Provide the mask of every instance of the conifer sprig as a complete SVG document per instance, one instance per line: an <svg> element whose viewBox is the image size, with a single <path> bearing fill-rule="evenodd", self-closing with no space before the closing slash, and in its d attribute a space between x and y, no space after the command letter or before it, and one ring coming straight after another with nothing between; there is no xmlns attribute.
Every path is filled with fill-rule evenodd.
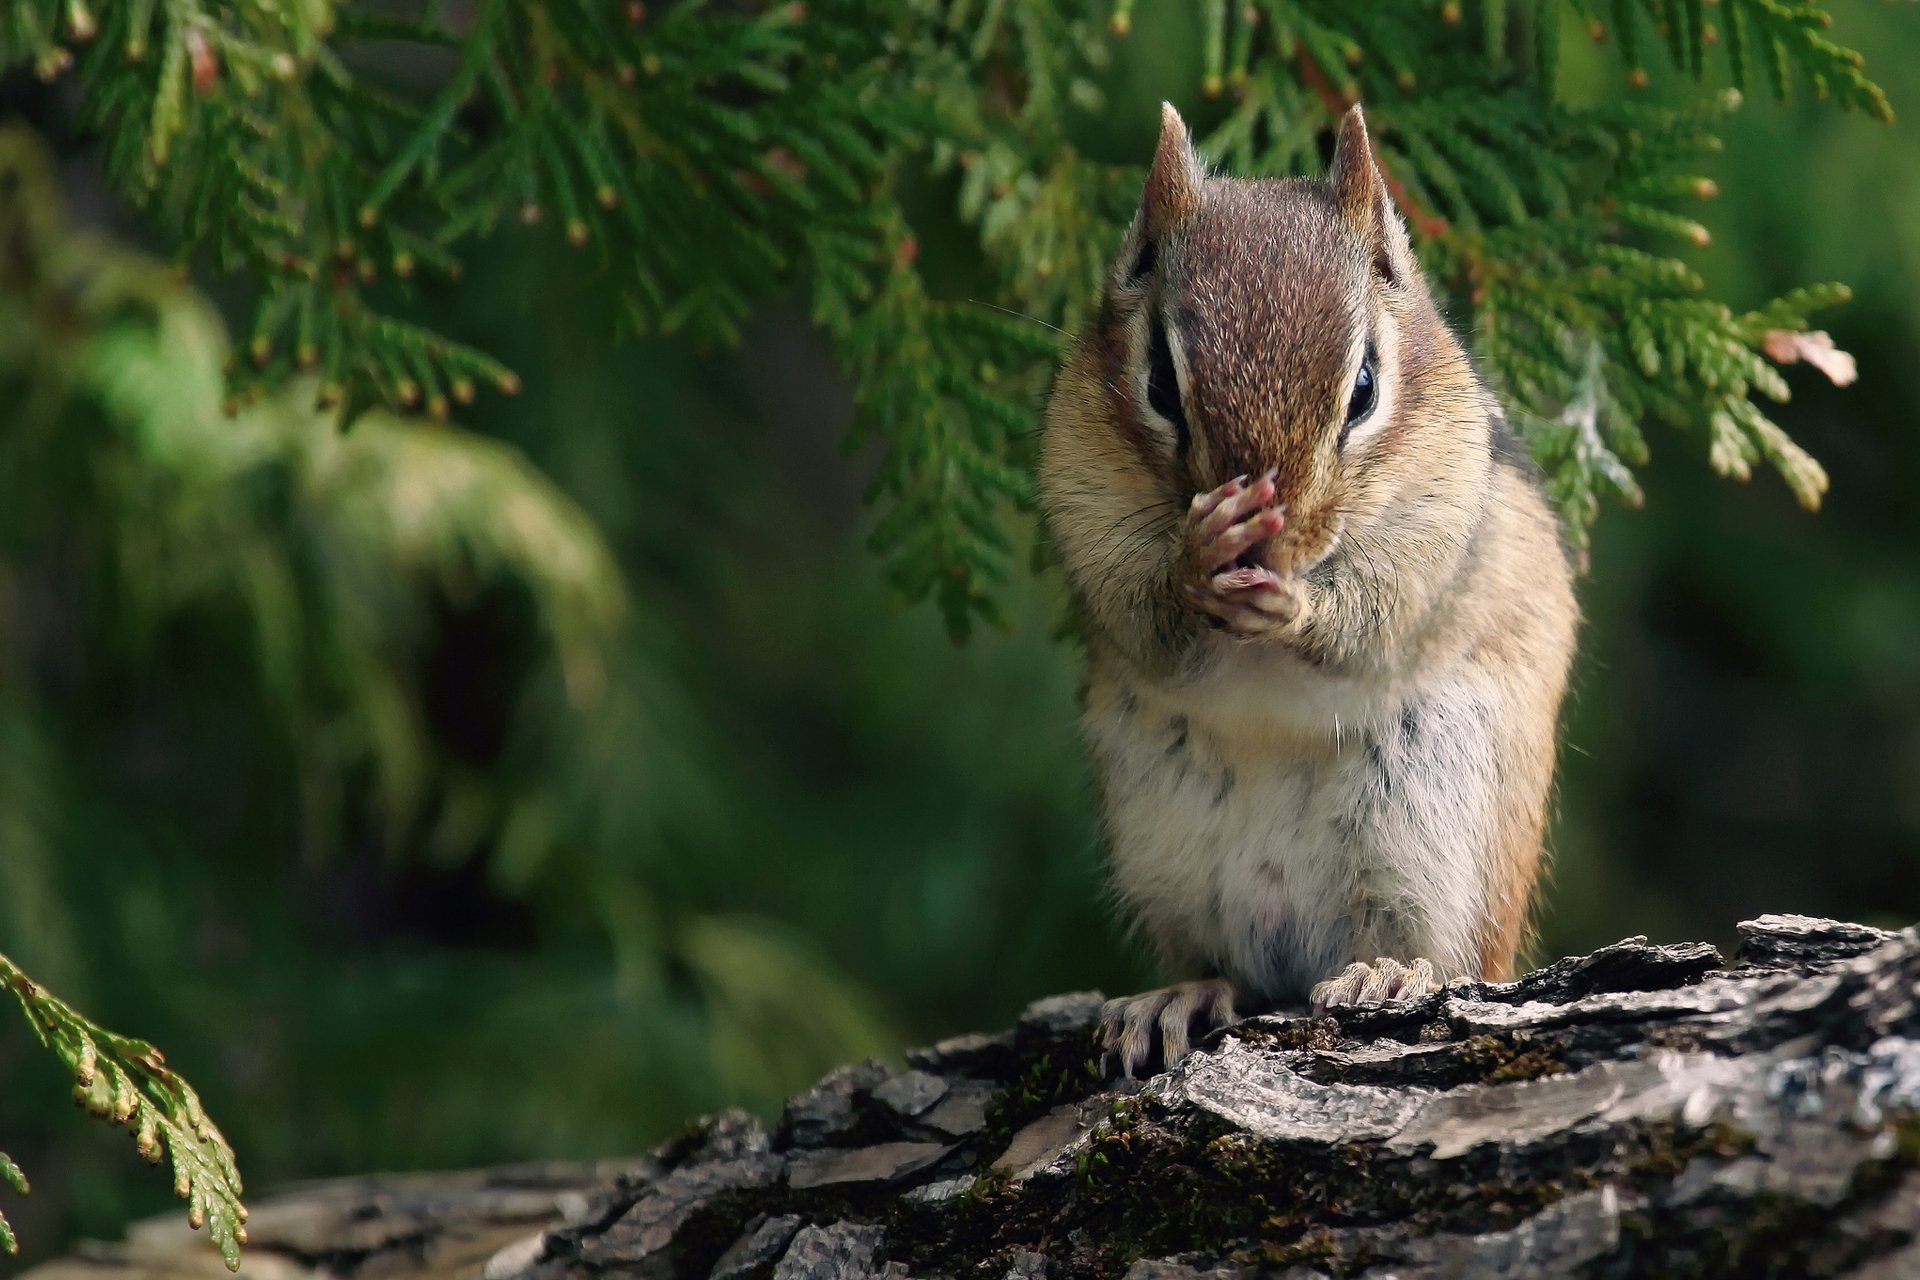
<svg viewBox="0 0 1920 1280"><path fill-rule="evenodd" d="M310 368L328 398L447 415L486 386L512 392L518 379L484 352L410 318L408 289L417 276L452 275L505 224L539 224L589 256L636 330L674 330L730 342L757 301L800 282L857 389L856 437L882 443L874 542L903 596L937 596L955 629L992 610L993 587L1011 565L1004 511L1032 503L1021 466L1055 327L1072 328L1097 295L1141 172L1078 150L1110 44L1147 16L1195 24L1201 51L1190 88L1231 103L1202 146L1238 174L1314 173L1325 136L1348 102L1366 101L1394 196L1549 478L1578 539L1607 493L1631 500L1647 419L1705 427L1711 464L1737 477L1766 461L1812 506L1826 478L1757 406L1788 389L1768 358L1767 333L1805 331L1812 312L1845 296L1839 285L1796 291L1745 317L1707 298L1684 256L1707 242L1687 206L1717 190L1704 174L1730 94L1681 110L1632 101L1654 71L1807 92L1885 121L1892 110L1820 5L1780 0L1097 0L917 0L651 5L590 0L481 0L462 10L341 0L133 2L93 12L84 0L17 0L0 19L0 64L28 62L50 77L75 64L118 185L165 227L183 253L254 282L258 304L233 390L244 398ZM956 174L957 212L977 233L997 289L981 299L942 298L920 273L905 188L925 172ZM1625 99L1577 109L1557 95L1562 33L1584 30L1625 66Z"/></svg>
<svg viewBox="0 0 1920 1280"><path fill-rule="evenodd" d="M193 1088L167 1065L160 1051L146 1042L121 1036L98 1026L32 980L4 955L0 955L0 984L13 994L40 1043L55 1053L75 1075L74 1100L97 1117L128 1129L140 1154L155 1164L166 1158L173 1171L175 1193L187 1201L189 1222L196 1230L204 1225L230 1270L237 1269L248 1212L242 1200L242 1182L226 1139L206 1114ZM0 1154L0 1178L20 1194L28 1193L28 1180L12 1160ZM0 1214L0 1250L18 1251L13 1231Z"/></svg>

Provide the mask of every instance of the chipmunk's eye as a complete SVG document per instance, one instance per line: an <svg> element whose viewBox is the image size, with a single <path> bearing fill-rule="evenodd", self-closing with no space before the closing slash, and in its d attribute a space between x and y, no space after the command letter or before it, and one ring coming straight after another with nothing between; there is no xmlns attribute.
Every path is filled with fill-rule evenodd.
<svg viewBox="0 0 1920 1280"><path fill-rule="evenodd" d="M1343 445L1352 428L1372 411L1376 403L1377 393L1374 351L1369 346L1352 389L1339 442Z"/></svg>
<svg viewBox="0 0 1920 1280"><path fill-rule="evenodd" d="M1147 394L1150 407L1173 426L1176 436L1176 453L1184 459L1189 445L1189 431L1181 400L1177 376L1169 340L1163 323L1156 315L1150 323L1147 380Z"/></svg>

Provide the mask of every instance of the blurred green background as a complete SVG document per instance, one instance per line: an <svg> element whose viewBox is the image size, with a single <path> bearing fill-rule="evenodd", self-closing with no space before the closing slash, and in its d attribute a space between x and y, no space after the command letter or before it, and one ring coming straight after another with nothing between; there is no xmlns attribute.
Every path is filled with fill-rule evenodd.
<svg viewBox="0 0 1920 1280"><path fill-rule="evenodd" d="M314 1174L638 1151L701 1111L735 1103L765 1109L839 1060L1005 1022L1030 998L1066 988L1134 988L1152 977L1100 900L1089 789L1074 732L1075 653L1052 637L1063 611L1057 574L1016 583L1013 630L952 646L932 609L896 609L863 542L865 457L841 447L850 405L799 305L768 307L737 351L623 341L583 259L542 227L503 236L456 288L427 296L432 322L500 354L526 391L465 410L461 424L525 456L399 428L334 458L282 407L208 425L181 408L208 319L166 273L128 269L139 311L183 315L164 341L105 347L85 414L34 416L30 361L3 384L16 420L0 431L0 716L0 949L106 1025L159 1042L226 1129L255 1190ZM1800 372L1779 419L1833 474L1826 511L1806 516L1770 475L1742 487L1710 475L1704 434L1656 433L1645 511L1605 513L1582 592L1589 622L1570 710L1542 954L1586 949L1629 934L1730 943L1736 921L1769 910L1899 924L1920 907L1920 135L1819 108L1755 101L1731 120L1697 266L1735 307L1817 279L1851 282L1857 300L1829 321L1862 377L1844 392ZM166 1186L114 1134L72 1113L61 1073L11 1017L0 1018L0 1142L34 1177L33 1199L8 1207L32 1257L166 1205ZM68 90L0 81L0 117L32 126L55 148L69 224L143 243L104 190ZM1193 108L1197 49L1171 33L1123 46L1107 83L1112 151L1149 146L1160 96ZM1920 113L1920 22L1907 5L1841 0L1836 34L1863 49L1899 112ZM356 505L366 490L445 482L438 515L459 546L418 549ZM1572 48L1574 93L1619 93L1619 68ZM167 467L131 478L96 440L132 440ZM965 282L970 242L956 225L951 244L925 245ZM337 714L303 725L286 711L316 685ZM205 485L189 527L161 485ZM34 353L45 336L0 327L0 350ZM595 563L569 498L613 551Z"/></svg>

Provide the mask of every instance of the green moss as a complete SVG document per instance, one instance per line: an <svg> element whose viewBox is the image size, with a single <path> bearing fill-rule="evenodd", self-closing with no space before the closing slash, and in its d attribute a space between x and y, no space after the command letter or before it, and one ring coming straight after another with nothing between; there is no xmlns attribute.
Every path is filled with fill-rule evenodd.
<svg viewBox="0 0 1920 1280"><path fill-rule="evenodd" d="M1234 1028L1227 1034L1250 1044L1282 1051L1299 1051L1306 1050L1329 1051L1337 1049L1343 1041L1338 1021L1331 1018L1299 1018L1279 1025L1261 1024Z"/></svg>
<svg viewBox="0 0 1920 1280"><path fill-rule="evenodd" d="M1757 1143L1754 1135L1728 1123L1720 1122L1701 1128L1684 1128L1676 1121L1656 1121L1641 1127L1630 1140L1631 1148L1626 1160L1625 1171L1630 1178L1641 1183L1671 1181L1694 1160L1703 1156L1730 1159L1750 1152Z"/></svg>
<svg viewBox="0 0 1920 1280"><path fill-rule="evenodd" d="M1564 1073L1567 1069L1563 1061L1546 1046L1487 1035L1472 1038L1462 1044L1476 1067L1481 1069L1481 1082L1493 1084L1537 1079Z"/></svg>
<svg viewBox="0 0 1920 1280"><path fill-rule="evenodd" d="M1244 1263L1263 1263L1280 1266L1315 1266L1332 1269L1341 1262L1341 1251L1332 1232L1324 1228L1316 1228L1307 1231L1297 1239L1288 1244L1264 1243L1256 1250L1239 1250L1233 1257L1233 1261Z"/></svg>
<svg viewBox="0 0 1920 1280"><path fill-rule="evenodd" d="M1706 1043L1705 1027L1687 1023L1676 1023L1651 1028L1646 1036L1645 1043L1648 1051L1659 1049L1687 1053L1701 1052Z"/></svg>
<svg viewBox="0 0 1920 1280"><path fill-rule="evenodd" d="M1706 1210L1714 1216L1702 1218L1699 1206L1649 1207L1622 1216L1622 1248L1596 1273L1605 1276L1643 1276L1661 1280L1696 1280L1707 1277L1790 1277L1835 1275L1853 1270L1870 1259L1909 1242L1906 1231L1835 1231L1835 1222L1890 1195L1909 1171L1920 1167L1920 1119L1905 1114L1889 1122L1896 1146L1887 1158L1862 1163L1839 1204L1820 1204L1769 1192ZM1688 1134L1670 1131L1631 1167L1635 1177L1664 1185L1693 1159L1704 1155L1731 1159L1754 1149L1754 1137L1725 1124Z"/></svg>
<svg viewBox="0 0 1920 1280"><path fill-rule="evenodd" d="M1848 1270L1874 1253L1873 1242L1857 1238L1836 1238L1830 1231L1833 1210L1786 1197L1764 1193L1730 1207L1704 1225L1681 1222L1674 1213L1639 1211L1621 1215L1622 1247L1597 1273L1606 1276L1629 1276L1651 1280L1703 1280L1720 1277L1779 1277L1830 1276Z"/></svg>
<svg viewBox="0 0 1920 1280"><path fill-rule="evenodd" d="M991 1152L1001 1150L1023 1126L1063 1103L1081 1100L1100 1090L1105 1084L1094 1030L1083 1035L1029 1046L1015 1075L988 1099L985 1121L980 1137L983 1149Z"/></svg>

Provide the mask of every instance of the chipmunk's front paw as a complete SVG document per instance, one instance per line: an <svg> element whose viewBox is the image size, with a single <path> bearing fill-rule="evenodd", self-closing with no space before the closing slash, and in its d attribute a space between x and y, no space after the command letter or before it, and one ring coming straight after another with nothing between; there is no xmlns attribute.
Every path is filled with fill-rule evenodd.
<svg viewBox="0 0 1920 1280"><path fill-rule="evenodd" d="M1316 1013L1324 1012L1328 1007L1414 1000L1439 989L1441 985L1431 961L1416 958L1408 966L1387 958L1379 958L1371 965L1359 962L1349 965L1340 975L1316 985L1311 992L1311 1002Z"/></svg>
<svg viewBox="0 0 1920 1280"><path fill-rule="evenodd" d="M1233 986L1223 978L1181 983L1129 997L1108 1000L1102 1011L1103 1072L1131 1076L1157 1058L1164 1067L1170 1067L1188 1054L1195 1034L1203 1035L1236 1021Z"/></svg>
<svg viewBox="0 0 1920 1280"><path fill-rule="evenodd" d="M1193 499L1187 518L1186 545L1179 586L1185 604L1202 614L1213 626L1248 638L1278 630L1302 621L1306 607L1305 586L1293 577L1284 578L1254 559L1254 550L1285 527L1284 511L1276 502L1275 474L1271 471L1255 480L1243 475Z"/></svg>

